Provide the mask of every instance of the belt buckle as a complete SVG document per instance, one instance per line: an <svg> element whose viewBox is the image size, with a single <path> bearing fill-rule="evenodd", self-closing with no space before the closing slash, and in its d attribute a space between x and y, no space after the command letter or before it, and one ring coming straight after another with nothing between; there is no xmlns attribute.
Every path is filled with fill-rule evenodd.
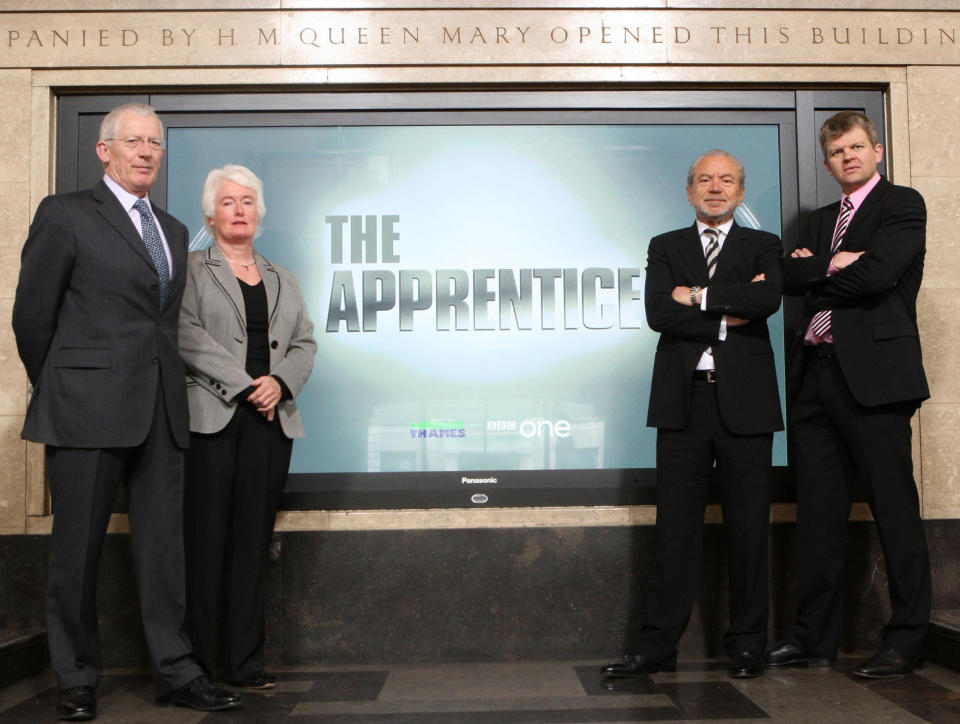
<svg viewBox="0 0 960 724"><path fill-rule="evenodd" d="M716 373L715 369L705 370L706 376L706 380L708 383L712 383L716 382Z"/></svg>

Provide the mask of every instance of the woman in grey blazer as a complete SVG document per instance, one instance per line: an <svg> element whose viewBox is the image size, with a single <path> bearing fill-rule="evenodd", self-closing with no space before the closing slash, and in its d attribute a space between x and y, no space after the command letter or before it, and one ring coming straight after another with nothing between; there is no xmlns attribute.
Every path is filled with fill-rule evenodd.
<svg viewBox="0 0 960 724"><path fill-rule="evenodd" d="M312 371L316 343L312 335L313 327L294 274L256 253L253 242L265 211L261 180L244 166L228 165L210 172L203 187L202 205L206 226L215 241L208 250L190 253L179 325L180 352L185 363L192 446L187 453L184 513L187 584L187 630L198 660L212 679L217 675L218 643L223 681L247 688L271 688L276 679L264 672L264 630L263 573L276 513L287 475L293 439L305 436L295 399Z"/></svg>

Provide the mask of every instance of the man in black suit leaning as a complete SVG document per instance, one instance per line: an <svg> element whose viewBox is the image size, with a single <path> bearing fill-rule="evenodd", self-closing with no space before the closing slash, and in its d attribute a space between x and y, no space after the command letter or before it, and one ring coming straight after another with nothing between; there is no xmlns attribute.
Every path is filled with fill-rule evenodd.
<svg viewBox="0 0 960 724"><path fill-rule="evenodd" d="M716 463L722 487L722 507L729 562L730 624L722 639L731 661L730 675L741 679L762 675L768 616L768 543L772 435L783 427L774 361L766 320L780 308L782 243L774 234L738 226L732 216L743 199L745 176L741 162L723 150L712 150L696 159L688 171L687 196L696 213L696 224L652 238L649 247L645 286L645 309L649 326L660 333L654 364L647 424L657 428L657 512L654 566L648 581L646 613L636 652L601 669L609 676L636 676L675 669L677 645L689 619L697 594L708 484Z"/></svg>
<svg viewBox="0 0 960 724"><path fill-rule="evenodd" d="M797 481L799 606L795 625L767 655L767 666L826 665L835 661L839 643L847 531L853 479L861 480L878 530L886 565L892 611L879 652L856 667L854 673L867 679L900 676L921 666L931 598L930 569L911 457L911 416L929 394L922 364L915 303L922 276L925 247L925 205L918 191L888 183L876 170L884 152L871 121L859 111L843 111L826 120L819 134L826 167L842 188L842 200L812 212L802 244L784 262L784 293L804 297L805 315L791 356L791 437Z"/></svg>
<svg viewBox="0 0 960 724"><path fill-rule="evenodd" d="M113 109L103 120L96 151L104 167L104 177L93 189L47 197L39 205L24 246L12 321L19 351L33 389L22 434L28 440L44 443L54 516L48 580L47 621L51 662L59 682L58 718L82 721L96 717L95 689L103 673L96 610L96 579L102 545L120 481L126 482L132 545L145 632L152 664L157 701L204 710L234 709L240 703L235 693L215 687L202 673L182 632L184 617L184 571L182 526L183 452L189 441L184 368L177 349L178 314L184 286L188 232L179 221L151 204L147 195L155 181L163 154L163 128L152 107L134 104Z"/></svg>

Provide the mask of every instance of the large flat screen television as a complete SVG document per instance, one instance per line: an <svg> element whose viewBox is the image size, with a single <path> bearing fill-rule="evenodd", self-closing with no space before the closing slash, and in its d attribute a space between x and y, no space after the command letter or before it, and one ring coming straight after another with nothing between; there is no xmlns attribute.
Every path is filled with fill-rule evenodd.
<svg viewBox="0 0 960 724"><path fill-rule="evenodd" d="M227 163L245 164L264 180L266 208L257 250L296 273L312 317L319 346L313 374L298 400L308 437L296 441L284 503L286 508L449 507L651 502L656 432L644 424L656 335L645 323L642 298L647 244L652 235L694 223L684 190L688 165L701 152L720 147L739 157L746 167L746 198L736 215L736 223L781 234L784 216L783 162L790 155L779 114L690 114L677 120L620 112L608 114L438 114L411 122L400 114L340 116L258 125L255 118L237 126L173 124L168 129L167 208L191 228L194 249L211 243L204 231L199 195L207 171ZM779 374L783 380L783 312L769 319ZM772 464L782 469L788 462L783 433L775 436Z"/></svg>

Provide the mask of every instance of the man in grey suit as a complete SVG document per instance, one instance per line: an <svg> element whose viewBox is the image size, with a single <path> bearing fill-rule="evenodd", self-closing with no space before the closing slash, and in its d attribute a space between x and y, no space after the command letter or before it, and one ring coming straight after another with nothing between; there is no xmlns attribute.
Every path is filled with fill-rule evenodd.
<svg viewBox="0 0 960 724"><path fill-rule="evenodd" d="M103 675L96 609L96 581L101 549L120 481L126 482L131 536L144 627L152 664L157 702L208 711L239 707L237 694L214 686L198 666L184 633L184 566L182 540L183 452L189 441L184 369L177 350L178 317L186 270L187 229L173 217L151 205L147 194L155 182L164 149L162 125L151 107L135 104L115 108L103 120L96 149L106 174L93 189L47 197L39 204L24 247L12 319L18 350L33 388L22 437L46 445L46 464L54 513L47 597L47 623L51 661L59 682L58 718L82 721L96 717L95 688Z"/></svg>

